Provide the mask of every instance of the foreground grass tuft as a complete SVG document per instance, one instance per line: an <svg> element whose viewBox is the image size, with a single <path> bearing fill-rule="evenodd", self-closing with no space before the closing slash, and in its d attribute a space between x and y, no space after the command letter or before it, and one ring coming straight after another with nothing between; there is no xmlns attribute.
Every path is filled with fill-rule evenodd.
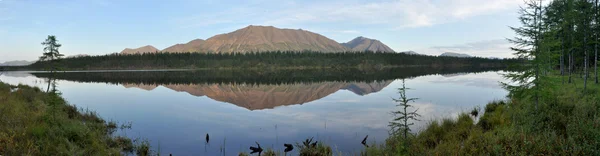
<svg viewBox="0 0 600 156"><path fill-rule="evenodd" d="M39 89L23 85L13 86L0 82L0 155L119 155L133 152L137 146L129 138L113 135L117 128L116 123L112 122L107 122L100 118L95 112L79 110L75 106L67 104L64 99L61 98L59 93L48 93L44 92Z"/></svg>

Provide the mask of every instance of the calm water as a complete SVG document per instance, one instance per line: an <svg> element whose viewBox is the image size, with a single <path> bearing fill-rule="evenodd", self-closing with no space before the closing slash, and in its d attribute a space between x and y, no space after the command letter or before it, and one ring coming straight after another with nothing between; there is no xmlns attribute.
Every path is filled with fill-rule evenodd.
<svg viewBox="0 0 600 156"><path fill-rule="evenodd" d="M164 154L185 155L223 155L222 150L227 155L235 155L241 151L246 151L256 140L263 146L282 151L284 143L295 143L311 137L334 146L334 150L348 153L360 151L363 146L359 143L365 135L369 135L369 142L383 142L388 133L388 123L392 118L390 112L396 109L392 99L398 97L397 89L402 85L401 78L406 78L406 86L413 89L406 94L410 97L420 98L413 105L419 109L418 113L422 115L422 120L412 127L417 132L425 123L444 117L454 117L460 112L469 110L477 106L483 107L487 102L494 100L502 100L508 93L499 86L499 81L505 81L498 71L478 70L478 73L470 73L471 70L436 71L432 70L403 70L389 71L385 73L357 73L355 77L309 73L304 75L286 74L271 75L267 74L213 74L205 72L124 72L68 73L54 75L59 89L67 101L82 108L95 111L108 120L132 123L133 128L119 133L127 136L145 138L150 141L154 149ZM46 89L48 73L8 72L0 76L1 81L12 84L27 84ZM210 143L205 144L206 133L210 134Z"/></svg>

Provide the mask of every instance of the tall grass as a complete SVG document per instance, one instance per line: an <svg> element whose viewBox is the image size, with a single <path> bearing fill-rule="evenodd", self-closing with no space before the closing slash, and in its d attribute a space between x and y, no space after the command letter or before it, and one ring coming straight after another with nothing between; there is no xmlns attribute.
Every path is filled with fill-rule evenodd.
<svg viewBox="0 0 600 156"><path fill-rule="evenodd" d="M0 155L116 155L132 153L137 146L129 138L113 135L117 127L115 122L107 122L99 117L95 112L79 110L75 106L67 104L58 93L46 93L37 88L22 85L16 86L8 85L0 82Z"/></svg>

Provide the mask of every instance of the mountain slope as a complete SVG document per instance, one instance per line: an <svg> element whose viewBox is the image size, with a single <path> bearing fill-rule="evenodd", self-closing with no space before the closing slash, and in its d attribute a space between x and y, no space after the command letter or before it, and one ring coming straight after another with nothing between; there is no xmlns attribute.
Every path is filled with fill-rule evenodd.
<svg viewBox="0 0 600 156"><path fill-rule="evenodd" d="M16 61L9 61L2 63L0 63L0 66L24 66L32 64L36 62L37 61L31 61L20 60Z"/></svg>
<svg viewBox="0 0 600 156"><path fill-rule="evenodd" d="M200 39L196 39L184 44L176 44L160 51L161 52L201 52L216 53L220 52L227 53L241 53L254 52L277 51L303 51L308 50L312 51L325 52L366 51L373 51L394 52L391 48L377 40L362 37L358 37L347 43L339 43L322 35L301 29L283 29L270 26L250 26L228 33L216 35L205 40ZM121 54L145 53L159 51L151 46L145 46L135 49L124 49Z"/></svg>
<svg viewBox="0 0 600 156"><path fill-rule="evenodd" d="M200 39L196 39L184 44L177 44L170 47L166 48L160 52L201 52L206 51L202 49L203 44L204 46L205 40Z"/></svg>
<svg viewBox="0 0 600 156"><path fill-rule="evenodd" d="M353 51L371 51L390 52L394 52L394 50L390 48L389 47L378 40L366 38L361 36L358 37L346 43L342 43L342 45L352 50Z"/></svg>
<svg viewBox="0 0 600 156"><path fill-rule="evenodd" d="M440 56L456 57L473 57L467 54L458 53L450 52L444 52L446 53L442 53Z"/></svg>
<svg viewBox="0 0 600 156"><path fill-rule="evenodd" d="M135 49L125 48L122 52L121 50L120 54L129 54L146 53L155 53L159 51L158 49L150 45L148 45L146 46L140 47Z"/></svg>
<svg viewBox="0 0 600 156"><path fill-rule="evenodd" d="M330 39L319 34L299 29L281 29L270 26L252 26L252 25L233 32L214 36L206 40L202 49L208 52L223 52L227 53L236 52L242 53L254 51L254 52L269 51L300 51L307 50L325 52L341 52L349 50L349 49Z"/></svg>
<svg viewBox="0 0 600 156"><path fill-rule="evenodd" d="M413 51L402 51L404 52L400 52L398 53L402 53L410 55L423 55Z"/></svg>

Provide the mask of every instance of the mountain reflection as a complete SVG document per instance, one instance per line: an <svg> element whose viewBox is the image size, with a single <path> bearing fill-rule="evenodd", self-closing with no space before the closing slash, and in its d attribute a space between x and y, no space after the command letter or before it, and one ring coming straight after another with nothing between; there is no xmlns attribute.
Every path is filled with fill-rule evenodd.
<svg viewBox="0 0 600 156"><path fill-rule="evenodd" d="M251 110L271 109L280 106L285 106L289 105L302 104L323 98L340 90L347 90L359 95L365 95L379 91L388 86L394 80L387 80L376 82L327 82L305 83L283 84L268 84L264 85L244 84L186 84L155 85L133 84L122 84L127 88L139 88L145 90L152 90L160 86L179 92L185 92L195 96L205 96L218 101L230 103Z"/></svg>
<svg viewBox="0 0 600 156"><path fill-rule="evenodd" d="M121 85L127 88L137 88L150 91L160 86L179 92L185 92L194 96L205 96L218 101L230 103L251 110L271 109L280 106L284 106L308 103L322 98L341 90L350 91L357 95L361 96L380 91L397 79L407 78L435 74L454 74L458 73L491 71L498 69L466 68L388 68L376 70L344 69L325 70L321 69L299 70L220 70L216 71L206 70L182 71L164 71L88 72L30 73L40 78L50 78L80 82L107 83Z"/></svg>

